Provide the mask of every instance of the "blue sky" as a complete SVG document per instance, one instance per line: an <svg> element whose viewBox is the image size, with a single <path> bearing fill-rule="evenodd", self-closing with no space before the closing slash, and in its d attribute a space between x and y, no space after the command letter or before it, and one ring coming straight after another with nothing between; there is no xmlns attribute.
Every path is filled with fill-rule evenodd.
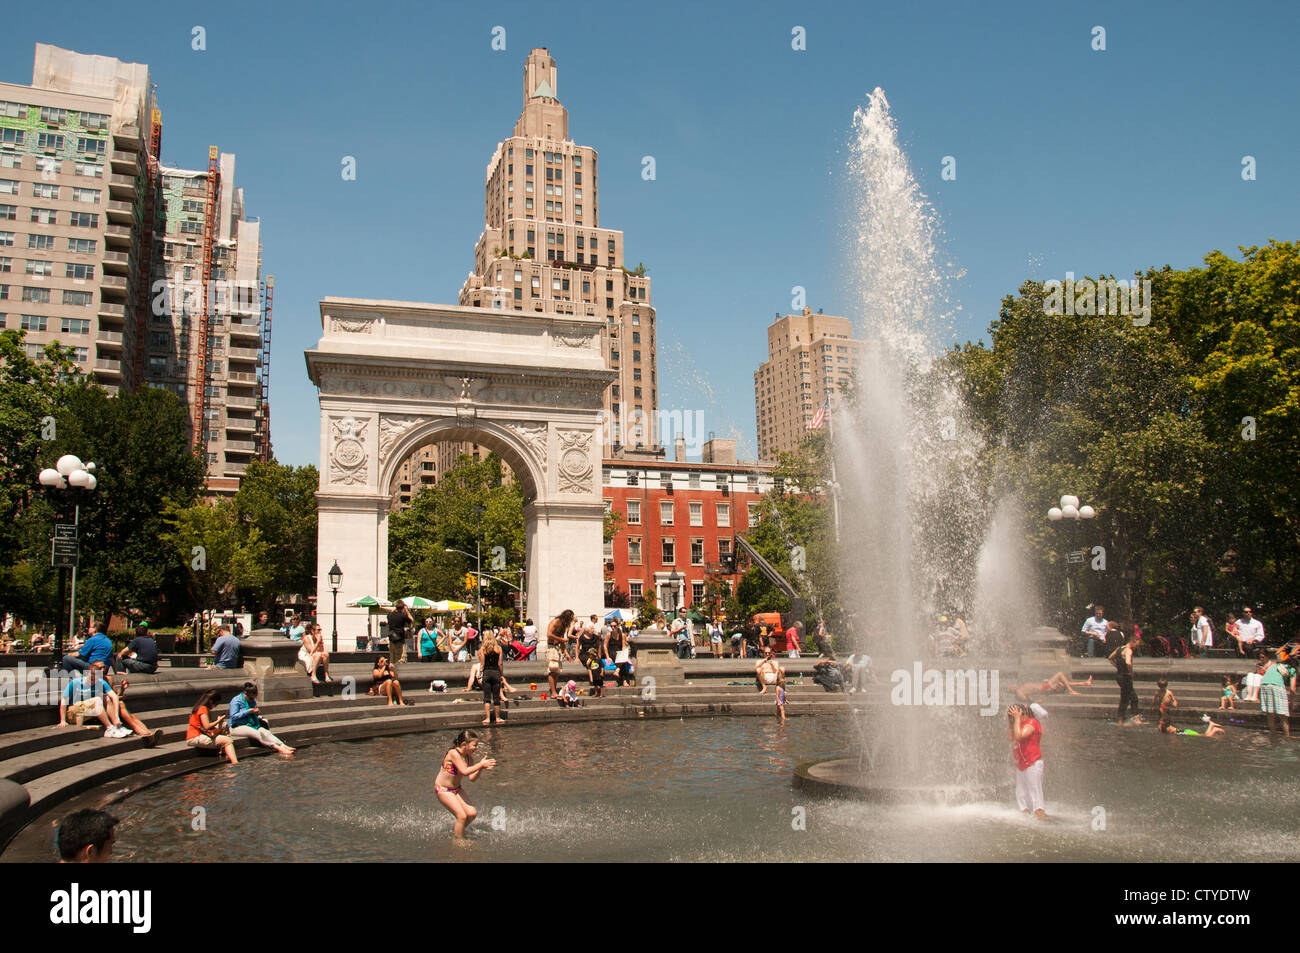
<svg viewBox="0 0 1300 953"><path fill-rule="evenodd" d="M280 461L318 463L318 409L302 355L320 337L318 299L329 295L454 302L483 224L482 183L486 163L519 114L523 62L530 47L547 46L558 61L558 95L570 112L570 135L600 151L602 225L625 230L628 263L646 262L660 325L661 408L704 409L706 431L742 433L742 451L755 449L752 373L766 356L766 327L800 284L814 309L854 316L844 243L847 146L852 114L876 85L885 89L916 176L938 212L946 237L943 259L967 274L954 284L958 340L985 338L1001 298L1025 280L1197 264L1207 251L1300 237L1300 135L1294 50L1300 37L1300 5L1293 3L897 3L610 4L580 7L584 27L566 4L351 4L63 4L58 16L10 16L0 42L0 80L28 84L36 41L149 64L164 114L163 162L200 168L210 143L235 154L249 214L262 219L264 270L276 275L272 376L273 442ZM357 157L357 181L339 176L343 155ZM940 180L944 155L957 159L957 179ZM643 155L656 158L656 181L640 178ZM506 27L506 52L491 50L491 30ZM807 51L790 49L794 26L806 28ZM190 49L195 25L206 28L206 51ZM1257 180L1242 181L1241 161L1255 156ZM1089 48L1097 24L1106 28L1106 51Z"/></svg>

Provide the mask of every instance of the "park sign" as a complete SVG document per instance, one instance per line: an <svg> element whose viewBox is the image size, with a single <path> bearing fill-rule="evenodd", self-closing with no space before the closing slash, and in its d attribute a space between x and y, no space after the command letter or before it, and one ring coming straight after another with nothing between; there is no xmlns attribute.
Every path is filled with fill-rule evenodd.
<svg viewBox="0 0 1300 953"><path fill-rule="evenodd" d="M79 544L77 536L77 528L75 524L55 524L52 541L52 560L51 564L53 568L77 568L79 556Z"/></svg>

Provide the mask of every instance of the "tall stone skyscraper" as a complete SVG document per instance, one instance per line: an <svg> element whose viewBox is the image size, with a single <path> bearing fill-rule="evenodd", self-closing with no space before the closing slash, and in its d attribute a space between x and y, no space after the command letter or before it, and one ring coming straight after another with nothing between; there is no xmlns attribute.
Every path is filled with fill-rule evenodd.
<svg viewBox="0 0 1300 953"><path fill-rule="evenodd" d="M610 422L604 454L611 457L619 450L657 447L657 376L655 314L644 268L625 268L623 231L600 226L597 152L592 147L576 144L569 136L568 112L558 99L556 62L544 47L531 50L524 68L523 108L510 138L498 144L486 170L485 227L475 247L474 269L460 291L459 304L537 314L581 315L605 321L602 344L608 367L619 375L603 396Z"/></svg>

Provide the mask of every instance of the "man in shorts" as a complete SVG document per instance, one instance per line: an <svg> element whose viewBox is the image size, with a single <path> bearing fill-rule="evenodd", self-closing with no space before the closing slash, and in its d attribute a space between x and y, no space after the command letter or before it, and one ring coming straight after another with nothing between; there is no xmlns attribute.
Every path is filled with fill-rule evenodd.
<svg viewBox="0 0 1300 953"><path fill-rule="evenodd" d="M133 733L121 725L116 696L109 689L103 677L105 667L103 662L94 662L85 673L71 680L61 695L58 727L67 727L70 715L78 725L88 715L98 719L105 728L104 738L112 739L130 737Z"/></svg>

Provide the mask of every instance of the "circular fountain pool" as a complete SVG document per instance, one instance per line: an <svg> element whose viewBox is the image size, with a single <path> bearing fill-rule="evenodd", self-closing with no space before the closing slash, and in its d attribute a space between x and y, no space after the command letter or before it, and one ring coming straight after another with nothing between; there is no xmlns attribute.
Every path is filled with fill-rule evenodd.
<svg viewBox="0 0 1300 953"><path fill-rule="evenodd" d="M483 747L501 766L466 788L481 814L467 844L452 844L450 817L431 794L434 771L449 739L440 734L328 744L302 750L294 760L257 758L175 777L126 797L109 808L123 820L115 858L130 861L438 861L442 860L619 861L870 860L874 861L1173 860L1284 860L1300 855L1300 837L1292 824L1300 799L1293 781L1300 763L1300 744L1270 745L1264 735L1240 730L1223 740L1158 736L1153 729L1121 729L1104 722L1052 720L1044 741L1049 821L1028 820L1014 808L1011 761L997 736L980 756L1006 781L995 796L949 806L932 803L869 804L816 797L791 787L792 770L799 761L844 754L859 730L847 717L793 718L785 728L761 719L732 719L541 726L488 732ZM27 830L6 853L4 860L50 860L49 818Z"/></svg>

